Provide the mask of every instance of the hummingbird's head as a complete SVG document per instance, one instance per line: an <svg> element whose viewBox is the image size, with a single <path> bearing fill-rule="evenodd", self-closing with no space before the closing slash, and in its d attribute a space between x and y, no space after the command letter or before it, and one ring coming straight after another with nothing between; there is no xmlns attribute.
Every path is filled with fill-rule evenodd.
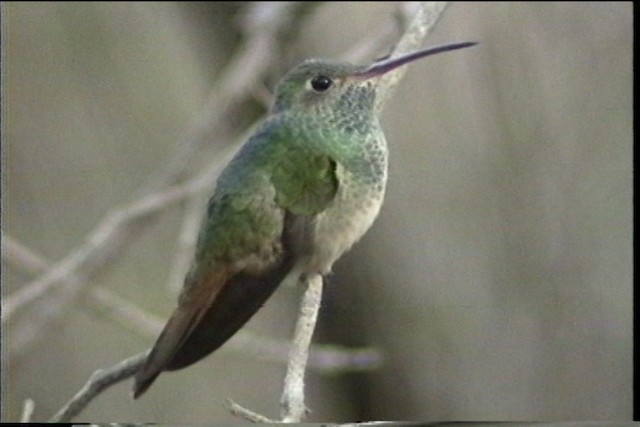
<svg viewBox="0 0 640 427"><path fill-rule="evenodd" d="M361 66L321 60L308 60L292 69L281 81L276 89L273 111L277 113L289 110L304 113L324 113L329 114L367 116L373 113L376 92L379 77L405 64L430 55L475 45L476 43L465 43L453 44L430 48L393 58L377 61L367 66Z"/></svg>
<svg viewBox="0 0 640 427"><path fill-rule="evenodd" d="M290 110L303 113L324 112L334 112L349 107L367 110L375 97L375 87L374 82L367 79L356 79L352 78L367 67L322 60L308 60L293 68L278 84L275 95L274 112L280 112Z"/></svg>

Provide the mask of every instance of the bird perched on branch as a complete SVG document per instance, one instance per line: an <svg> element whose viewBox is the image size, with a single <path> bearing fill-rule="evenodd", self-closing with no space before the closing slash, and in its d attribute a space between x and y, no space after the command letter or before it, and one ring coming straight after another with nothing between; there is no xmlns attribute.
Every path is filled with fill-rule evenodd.
<svg viewBox="0 0 640 427"><path fill-rule="evenodd" d="M217 349L245 324L284 280L298 281L306 276L327 274L335 261L359 239L373 223L382 204L387 176L387 144L377 116L376 101L379 77L410 62L430 55L471 46L476 43L459 43L428 49L362 66L315 60L304 62L290 71L276 87L274 104L265 120L222 172L208 207L191 268L185 279L178 305L155 344L145 363L135 376L134 398L144 393L161 372L181 369L196 362Z"/></svg>

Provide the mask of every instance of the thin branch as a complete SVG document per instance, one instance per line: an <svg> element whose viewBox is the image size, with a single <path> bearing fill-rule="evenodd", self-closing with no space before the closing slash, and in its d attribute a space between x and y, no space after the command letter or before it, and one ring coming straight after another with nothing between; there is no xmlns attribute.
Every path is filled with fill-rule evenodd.
<svg viewBox="0 0 640 427"><path fill-rule="evenodd" d="M390 56L393 58L410 52L419 49L422 45L427 35L432 31L440 17L448 5L448 2L421 2L420 6L416 12L414 17ZM376 100L376 110L380 112L398 84L402 79L406 72L408 67L404 66L387 73L379 79L379 83ZM408 4L407 8L412 7Z"/></svg>
<svg viewBox="0 0 640 427"><path fill-rule="evenodd" d="M35 406L34 401L31 399L27 399L25 400L20 423L29 423L33 414L33 413Z"/></svg>
<svg viewBox="0 0 640 427"><path fill-rule="evenodd" d="M307 288L302 299L300 311L295 330L292 346L290 350L286 376L284 382L284 387L281 399L281 420L275 421L249 410L232 401L231 412L236 415L251 421L298 423L305 417L307 410L304 401L304 380L311 341L314 332L321 301L323 283L322 276L316 275L307 279Z"/></svg>
<svg viewBox="0 0 640 427"><path fill-rule="evenodd" d="M50 263L48 262L41 256L25 246L5 233L2 233L1 240L1 244L2 260L8 263L20 268L25 272L32 275L40 274L45 271L50 267Z"/></svg>
<svg viewBox="0 0 640 427"><path fill-rule="evenodd" d="M282 422L300 422L306 414L306 407L304 403L304 376L306 369L309 352L309 348L314 331L321 302L323 283L322 276L317 275L308 279L308 287L303 297L298 320L295 328L293 344L291 349L283 393L281 398Z"/></svg>
<svg viewBox="0 0 640 427"><path fill-rule="evenodd" d="M132 376L144 363L150 351L150 349L120 362L109 369L95 371L91 376L89 380L82 389L65 404L48 422L69 422L87 406L92 399L111 386Z"/></svg>
<svg viewBox="0 0 640 427"><path fill-rule="evenodd" d="M268 418L262 415L245 408L234 401L228 398L229 408L230 412L234 415L241 418L254 423L278 423L279 421Z"/></svg>

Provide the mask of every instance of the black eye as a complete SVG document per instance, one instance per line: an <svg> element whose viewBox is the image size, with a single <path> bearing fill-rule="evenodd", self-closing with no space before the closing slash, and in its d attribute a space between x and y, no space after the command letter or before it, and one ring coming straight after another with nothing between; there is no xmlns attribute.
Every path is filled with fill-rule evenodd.
<svg viewBox="0 0 640 427"><path fill-rule="evenodd" d="M319 75L314 77L311 81L311 85L315 92L323 92L330 88L333 83L332 79L326 76L322 75Z"/></svg>

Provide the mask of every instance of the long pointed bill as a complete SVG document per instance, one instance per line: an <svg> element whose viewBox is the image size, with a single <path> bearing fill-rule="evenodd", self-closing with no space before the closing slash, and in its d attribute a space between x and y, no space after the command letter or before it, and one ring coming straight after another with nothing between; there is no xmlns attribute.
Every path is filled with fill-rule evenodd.
<svg viewBox="0 0 640 427"><path fill-rule="evenodd" d="M440 53L473 46L477 44L477 42L465 42L463 43L451 44L424 49L402 56L390 59L387 59L374 63L369 67L361 71L354 74L353 77L366 79L382 75L394 69L413 61L432 55Z"/></svg>

